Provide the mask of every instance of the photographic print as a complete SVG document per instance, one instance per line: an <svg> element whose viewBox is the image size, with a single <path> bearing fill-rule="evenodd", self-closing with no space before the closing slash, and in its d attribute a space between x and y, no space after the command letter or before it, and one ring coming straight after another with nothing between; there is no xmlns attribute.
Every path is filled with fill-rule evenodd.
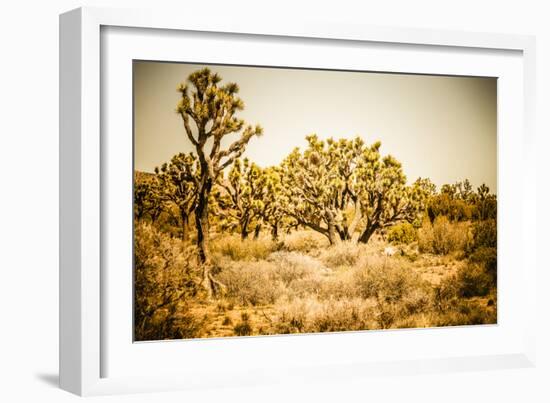
<svg viewBox="0 0 550 403"><path fill-rule="evenodd" d="M134 158L133 197L134 270L134 341L273 335L497 324L497 79L489 77L471 77L139 61L133 61Z"/></svg>

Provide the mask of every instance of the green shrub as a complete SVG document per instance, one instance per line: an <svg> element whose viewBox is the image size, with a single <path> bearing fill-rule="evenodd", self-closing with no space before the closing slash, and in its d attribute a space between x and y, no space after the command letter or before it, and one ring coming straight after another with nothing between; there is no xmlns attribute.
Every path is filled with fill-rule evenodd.
<svg viewBox="0 0 550 403"><path fill-rule="evenodd" d="M417 240L417 231L412 224L406 222L392 226L388 232L388 241L395 244L409 244Z"/></svg>

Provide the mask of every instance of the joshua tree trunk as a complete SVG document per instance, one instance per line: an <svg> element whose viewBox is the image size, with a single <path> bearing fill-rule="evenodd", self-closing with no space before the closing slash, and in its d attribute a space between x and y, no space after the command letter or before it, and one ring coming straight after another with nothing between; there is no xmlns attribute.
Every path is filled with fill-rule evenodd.
<svg viewBox="0 0 550 403"><path fill-rule="evenodd" d="M278 230L279 228L278 224L274 224L273 226L272 224L271 236L272 234L272 239L273 241L277 241L278 239Z"/></svg>
<svg viewBox="0 0 550 403"><path fill-rule="evenodd" d="M368 225L364 232L359 236L358 242L366 244L374 233L378 228L378 224L371 224L373 225Z"/></svg>
<svg viewBox="0 0 550 403"><path fill-rule="evenodd" d="M254 231L254 239L258 239L261 231L261 225L259 224L257 224Z"/></svg>
<svg viewBox="0 0 550 403"><path fill-rule="evenodd" d="M209 196L212 188L213 180L206 177L199 188L198 200L195 212L195 221L197 232L197 242L199 263L203 271L203 275L202 284L206 292L209 299L225 289L225 285L214 278L211 272L213 267L209 251Z"/></svg>
<svg viewBox="0 0 550 403"><path fill-rule="evenodd" d="M210 273L211 263L210 261L208 235L209 237L208 205L208 197L212 184L212 180L207 180L205 182L199 191L198 201L195 213L195 220L197 232L197 240L199 264L202 266L203 272L203 285L209 298L211 298L214 292L214 285L212 277Z"/></svg>
<svg viewBox="0 0 550 403"><path fill-rule="evenodd" d="M241 221L241 239L244 240L248 238L248 219L245 219Z"/></svg>
<svg viewBox="0 0 550 403"><path fill-rule="evenodd" d="M184 241L188 241L189 239L189 216L183 211L180 213L181 217L181 222L182 240Z"/></svg>
<svg viewBox="0 0 550 403"><path fill-rule="evenodd" d="M340 237L335 228L334 225L330 224L329 227L328 231L327 236L331 245L335 245L339 243L340 241Z"/></svg>
<svg viewBox="0 0 550 403"><path fill-rule="evenodd" d="M326 213L327 225L328 227L327 236L331 245L334 245L340 242L341 239L336 227L334 217L332 213L333 212L327 211Z"/></svg>

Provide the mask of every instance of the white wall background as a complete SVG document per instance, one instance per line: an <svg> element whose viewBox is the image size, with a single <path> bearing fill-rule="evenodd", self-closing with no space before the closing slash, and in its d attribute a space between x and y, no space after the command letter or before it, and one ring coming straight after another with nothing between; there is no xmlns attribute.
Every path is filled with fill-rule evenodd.
<svg viewBox="0 0 550 403"><path fill-rule="evenodd" d="M235 12L254 18L307 18L381 25L529 34L537 35L538 68L537 120L539 179L539 229L537 241L539 253L539 286L549 283L548 265L542 263L549 239L544 230L549 227L548 212L541 210L550 206L546 175L549 170L548 157L550 126L546 118L550 107L550 29L545 1L526 0L520 1L475 0L445 1L440 0L356 1L306 2L275 0L270 2L158 0L69 1L14 0L3 3L0 27L2 59L0 63L0 184L0 400L7 402L74 402L76 397L57 389L58 283L58 14L81 5L120 7L183 7L182 20L198 13L214 13L231 17ZM272 401L375 401L470 402L487 401L510 402L550 402L550 357L549 292L538 294L539 319L538 367L533 369L386 378L353 379L345 383L323 384L305 384L299 387L269 387L93 398L98 401L135 402L184 401L205 403L211 401L241 402Z"/></svg>

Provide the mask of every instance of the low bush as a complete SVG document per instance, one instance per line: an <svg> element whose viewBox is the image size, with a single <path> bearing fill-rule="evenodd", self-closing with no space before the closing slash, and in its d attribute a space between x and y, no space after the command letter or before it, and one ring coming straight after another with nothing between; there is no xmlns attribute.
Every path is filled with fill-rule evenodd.
<svg viewBox="0 0 550 403"><path fill-rule="evenodd" d="M483 266L476 264L468 264L460 268L456 276L456 280L458 293L460 297L468 298L478 296L486 296L494 285L491 275L485 270Z"/></svg>
<svg viewBox="0 0 550 403"><path fill-rule="evenodd" d="M237 236L226 236L217 239L211 243L211 251L215 254L219 254L230 258L235 261L255 261L266 259L277 247L275 243L268 239L259 239L255 240L251 239L242 240Z"/></svg>
<svg viewBox="0 0 550 403"><path fill-rule="evenodd" d="M433 312L430 316L429 323L433 326L458 326L469 325L492 324L497 324L497 313L495 307L487 307L483 306L476 301L461 300L457 300L453 306L449 309L441 312Z"/></svg>
<svg viewBox="0 0 550 403"><path fill-rule="evenodd" d="M217 277L226 287L225 291L227 298L241 305L258 305L271 304L275 302L279 295L284 292L284 288L282 284L273 280L271 274L275 269L273 264L268 262L244 262L233 262L223 267Z"/></svg>
<svg viewBox="0 0 550 403"><path fill-rule="evenodd" d="M270 274L273 280L279 280L288 286L294 281L308 277L314 276L326 270L319 261L307 255L295 252L275 252L270 255L267 260L268 262L272 263L272 270L270 270Z"/></svg>
<svg viewBox="0 0 550 403"><path fill-rule="evenodd" d="M290 234L286 234L284 237L282 248L287 251L291 251L307 253L320 248L325 248L329 246L327 238L317 232L305 230L306 231L295 231Z"/></svg>
<svg viewBox="0 0 550 403"><path fill-rule="evenodd" d="M402 300L407 295L416 290L423 290L425 287L425 283L418 274L394 259L385 258L372 258L366 261L364 266L357 268L354 275L354 282L357 286L358 294L363 298L375 298L380 301L392 303Z"/></svg>
<svg viewBox="0 0 550 403"><path fill-rule="evenodd" d="M460 268L456 274L443 280L439 286L435 287L435 293L434 302L440 311L448 309L456 303L456 299L486 296L493 290L496 285L492 277L481 264L469 263Z"/></svg>
<svg viewBox="0 0 550 403"><path fill-rule="evenodd" d="M342 300L338 300L328 299L322 300L312 297L295 299L284 303L278 309L278 313L276 318L274 332L279 334L298 333L306 332L310 333L343 331L350 330L362 330L371 329L376 327L375 316L375 305L371 302L358 298Z"/></svg>
<svg viewBox="0 0 550 403"><path fill-rule="evenodd" d="M492 277L496 285L497 271L497 249L494 247L485 247L483 246L476 249L469 257L469 262L481 265Z"/></svg>
<svg viewBox="0 0 550 403"><path fill-rule="evenodd" d="M323 250L320 255L320 258L323 263L329 267L336 268L344 266L351 266L355 265L364 253L364 249L363 245L348 241L344 241Z"/></svg>
<svg viewBox="0 0 550 403"><path fill-rule="evenodd" d="M144 223L138 223L135 228L134 249L135 275L134 281L135 297L134 319L135 323L135 338L140 341L199 337L203 323L191 314L185 299L199 296L200 273L190 256L191 251L183 247L181 240L160 232L151 225Z"/></svg>
<svg viewBox="0 0 550 403"><path fill-rule="evenodd" d="M438 216L432 225L429 220L424 220L423 224L418 233L419 251L443 255L458 251L465 252L471 247L472 242L469 229L469 224L466 222L455 222L451 223L446 216Z"/></svg>
<svg viewBox="0 0 550 403"><path fill-rule="evenodd" d="M388 233L388 241L395 244L410 244L418 239L417 231L412 224L408 223L402 223L393 226L389 228Z"/></svg>
<svg viewBox="0 0 550 403"><path fill-rule="evenodd" d="M248 336L252 334L252 328L249 322L247 321L242 321L240 322L234 326L234 332L236 336Z"/></svg>
<svg viewBox="0 0 550 403"><path fill-rule="evenodd" d="M477 248L483 247L490 248L497 248L497 227L496 220L492 219L481 221L476 222L473 226L473 235L474 247Z"/></svg>

